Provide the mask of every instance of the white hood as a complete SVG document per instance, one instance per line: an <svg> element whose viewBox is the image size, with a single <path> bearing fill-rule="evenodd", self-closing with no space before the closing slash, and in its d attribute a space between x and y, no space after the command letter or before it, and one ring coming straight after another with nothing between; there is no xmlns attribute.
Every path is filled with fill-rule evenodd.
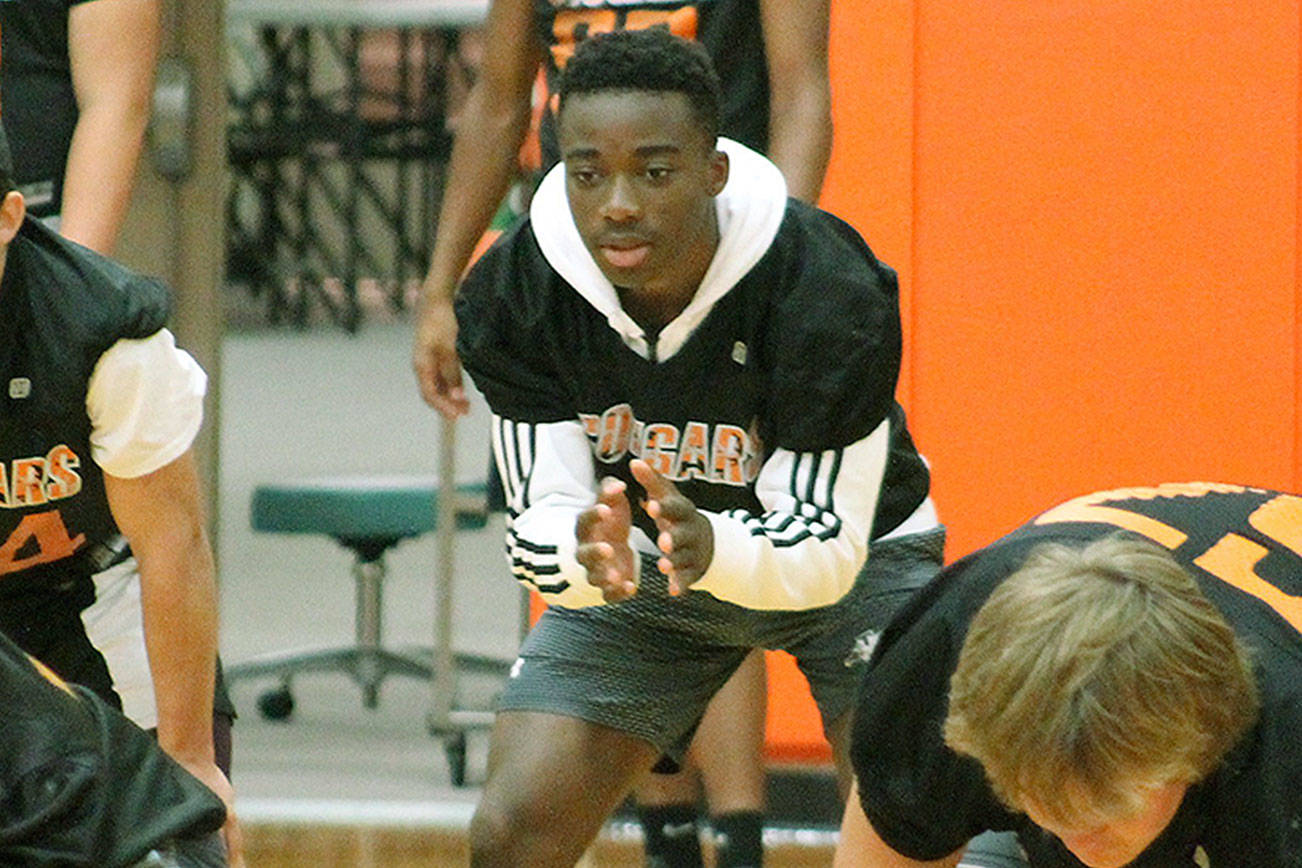
<svg viewBox="0 0 1302 868"><path fill-rule="evenodd" d="M787 205L787 188L781 172L769 159L730 139L720 138L717 146L729 157L729 178L716 200L720 235L720 244L695 296L681 314L663 328L657 339L657 358L662 361L674 355L715 304L758 262L773 243ZM534 196L530 211L534 234L549 265L605 317L627 346L646 358L650 354L643 330L621 309L616 292L583 243L568 205L563 162L547 173Z"/></svg>

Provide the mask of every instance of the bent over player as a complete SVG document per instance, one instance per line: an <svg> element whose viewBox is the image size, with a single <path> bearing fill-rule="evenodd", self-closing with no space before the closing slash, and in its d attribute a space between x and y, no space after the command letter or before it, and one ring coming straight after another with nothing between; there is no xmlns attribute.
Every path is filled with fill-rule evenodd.
<svg viewBox="0 0 1302 868"><path fill-rule="evenodd" d="M716 139L718 80L700 47L657 30L600 35L582 43L565 70L559 108L563 163L542 182L528 220L507 234L468 275L458 300L461 359L494 410L494 447L510 507L507 546L513 572L552 604L527 639L502 696L492 741L489 777L470 831L474 865L572 865L636 778L662 755L679 760L709 699L753 647L784 648L797 656L838 756L868 634L937 569L944 537L927 494L929 473L910 442L894 392L901 352L895 278L846 223L787 197L781 174L770 161L735 143Z"/></svg>
<svg viewBox="0 0 1302 868"><path fill-rule="evenodd" d="M231 792L223 767L228 767L231 709L224 696L214 715L217 616L215 580L191 445L201 423L206 377L195 361L176 346L164 323L170 307L167 289L25 218L24 199L12 189L7 149L0 134L0 458L0 631L67 681L87 686L143 728L156 729L160 746L230 804ZM233 860L240 858L233 811L227 833Z"/></svg>
<svg viewBox="0 0 1302 868"><path fill-rule="evenodd" d="M1302 497L1256 488L1194 482L1087 495L1050 510L1014 533L949 567L914 599L884 635L871 663L855 719L852 747L859 797L847 806L836 866L953 866L968 839L987 829L1013 830L1033 868L1295 868L1302 865L1302 522Z"/></svg>
<svg viewBox="0 0 1302 868"><path fill-rule="evenodd" d="M151 738L85 688L69 685L0 634L0 705L5 711L0 733L0 865L92 865L101 868L220 868L228 863L217 831L225 816L222 800L170 759Z"/></svg>

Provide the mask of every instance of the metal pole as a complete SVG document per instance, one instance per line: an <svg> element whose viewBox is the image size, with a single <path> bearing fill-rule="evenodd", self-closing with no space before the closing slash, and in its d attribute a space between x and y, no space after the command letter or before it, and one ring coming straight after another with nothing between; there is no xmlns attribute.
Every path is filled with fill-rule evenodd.
<svg viewBox="0 0 1302 868"><path fill-rule="evenodd" d="M455 664L451 643L452 621L454 550L456 528L457 492L455 469L455 421L442 417L439 450L439 485L437 502L436 535L437 546L435 583L434 650L431 709L427 727L435 735L449 732L451 715L455 700Z"/></svg>

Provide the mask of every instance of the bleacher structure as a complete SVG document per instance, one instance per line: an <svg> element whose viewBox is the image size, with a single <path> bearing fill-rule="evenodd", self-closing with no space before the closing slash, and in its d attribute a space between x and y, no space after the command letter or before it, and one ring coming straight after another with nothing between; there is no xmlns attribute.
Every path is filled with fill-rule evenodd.
<svg viewBox="0 0 1302 868"><path fill-rule="evenodd" d="M227 210L228 282L262 302L270 324L302 326L322 318L353 332L369 309L406 310L428 263L435 231L444 169L452 145L448 121L451 94L471 73L460 49L462 30L474 13L427 14L428 21L330 16L328 4L277 10L276 4L237 2L227 8L230 57L228 151L232 180Z"/></svg>

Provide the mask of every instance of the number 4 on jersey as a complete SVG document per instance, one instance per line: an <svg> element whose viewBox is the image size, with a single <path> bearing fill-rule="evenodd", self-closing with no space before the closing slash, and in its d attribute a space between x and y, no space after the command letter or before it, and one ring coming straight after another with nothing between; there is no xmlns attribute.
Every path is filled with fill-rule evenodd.
<svg viewBox="0 0 1302 868"><path fill-rule="evenodd" d="M71 556L85 542L85 534L71 536L58 510L49 510L26 515L8 538L0 547L0 575L59 560Z"/></svg>

